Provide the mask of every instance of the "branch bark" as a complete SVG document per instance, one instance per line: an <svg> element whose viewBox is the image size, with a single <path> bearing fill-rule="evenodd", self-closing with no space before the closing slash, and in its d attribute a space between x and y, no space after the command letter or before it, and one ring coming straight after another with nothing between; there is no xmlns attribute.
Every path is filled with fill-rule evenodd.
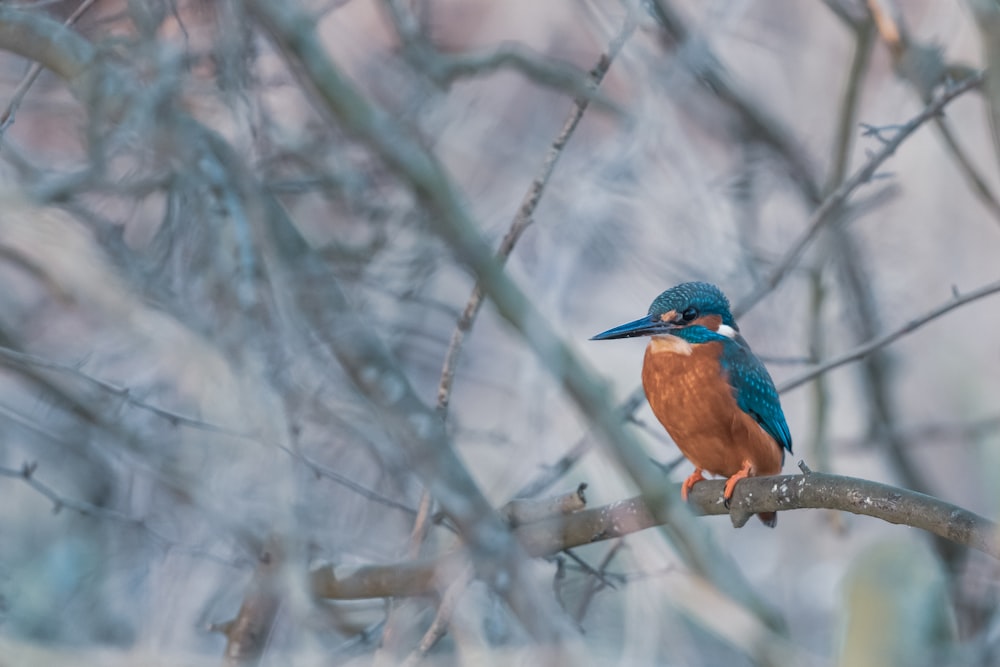
<svg viewBox="0 0 1000 667"><path fill-rule="evenodd" d="M690 510L699 515L730 514L735 525L740 526L756 513L802 509L833 509L918 528L1000 559L1000 526L995 522L970 511L927 495L864 479L812 472L806 474L748 478L738 483L729 511L722 504L723 480L700 481L692 490L689 499ZM642 497L638 496L599 507L545 519L518 527L514 533L529 554L538 557L550 555L569 548L621 537L659 524ZM435 573L451 571L459 563L457 554L446 554L437 558L395 564L359 567L346 573L326 564L311 573L312 591L319 597L341 599L411 596L434 592ZM679 485L670 485L670 492L679 493Z"/></svg>

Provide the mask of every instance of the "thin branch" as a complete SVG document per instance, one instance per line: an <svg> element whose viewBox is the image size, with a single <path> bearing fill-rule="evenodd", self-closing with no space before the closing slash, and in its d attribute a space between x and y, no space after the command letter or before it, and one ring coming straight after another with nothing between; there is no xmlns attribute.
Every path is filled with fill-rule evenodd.
<svg viewBox="0 0 1000 667"><path fill-rule="evenodd" d="M577 623L582 623L589 606L598 592L607 587L615 588L614 584L607 578L607 569L615 557L625 545L624 539L618 539L611 547L604 556L595 574L588 580L586 588L580 600L574 617Z"/></svg>
<svg viewBox="0 0 1000 667"><path fill-rule="evenodd" d="M276 544L272 542L270 546L262 555L252 580L245 594L236 618L219 626L227 638L223 663L224 667L246 667L259 664L271 638L276 619L286 596L286 583L282 579L282 559Z"/></svg>
<svg viewBox="0 0 1000 667"><path fill-rule="evenodd" d="M239 567L241 563L215 555L202 549L182 545L152 528L145 519L133 517L121 511L64 496L47 484L37 479L36 473L38 467L36 462L24 462L19 470L0 466L0 476L19 480L44 497L52 503L52 510L55 515L65 508L84 516L120 523L137 528L145 532L156 542L163 546L191 555L204 558L229 567Z"/></svg>
<svg viewBox="0 0 1000 667"><path fill-rule="evenodd" d="M472 580L473 570L467 567L462 572L448 587L443 595L434 619L417 646L402 663L402 667L416 667L423 659L431 649L446 633L456 606L460 597L465 591Z"/></svg>
<svg viewBox="0 0 1000 667"><path fill-rule="evenodd" d="M867 71L874 42L874 30L871 21L864 21L855 28L855 43L845 88L840 104L835 138L833 144L832 166L827 179L827 185L824 189L824 194L828 194L843 182L848 166L853 141L861 95L862 82Z"/></svg>
<svg viewBox="0 0 1000 667"><path fill-rule="evenodd" d="M650 4L651 11L658 20L669 38L684 49L690 49L698 54L697 60L681 58L681 63L687 66L696 78L740 119L748 132L780 157L785 166L788 178L797 185L807 201L812 203L820 201L820 192L805 150L800 142L791 137L784 125L769 111L757 103L747 91L731 78L704 38L696 35L667 0L656 0Z"/></svg>
<svg viewBox="0 0 1000 667"><path fill-rule="evenodd" d="M817 366L805 373L782 384L779 388L779 392L786 392L798 387L818 376L840 366L861 359L875 351L888 345L952 310L1000 291L1000 280L961 296L956 296L949 301L897 329Z"/></svg>
<svg viewBox="0 0 1000 667"><path fill-rule="evenodd" d="M994 433L1000 429L1000 414L977 419L948 422L930 422L912 426L899 430L896 435L910 446L931 446L974 441ZM863 450L869 447L870 443L867 438L848 438L837 439L836 444L840 451L852 451Z"/></svg>
<svg viewBox="0 0 1000 667"><path fill-rule="evenodd" d="M339 473L332 469L317 462L288 446L276 444L277 448L287 453L294 459L299 461L319 477L324 477L350 489L362 496L372 501L391 508L396 509L411 515L418 515L418 510L372 490Z"/></svg>
<svg viewBox="0 0 1000 667"><path fill-rule="evenodd" d="M591 434L587 434L578 440L575 445L554 463L546 465L535 478L523 486L513 497L517 498L532 498L545 492L575 466L584 455L591 450L594 444L594 439ZM643 388L639 386L616 408L623 422L630 418L634 413L645 401L645 394Z"/></svg>
<svg viewBox="0 0 1000 667"><path fill-rule="evenodd" d="M501 242L496 254L499 264L504 264L526 228L532 223L534 213L558 161L590 103L589 97L578 97L556 138L550 146L509 227ZM483 303L484 293L481 285L477 282L452 333L443 364L437 397L438 410L444 415L447 411L459 355L466 335L471 329ZM630 18L591 71L590 76L594 88L600 85L612 62L634 30L634 24Z"/></svg>
<svg viewBox="0 0 1000 667"><path fill-rule="evenodd" d="M965 67L950 66L945 63L942 50L935 45L917 42L908 29L896 4L887 0L868 0L868 8L880 35L890 52L897 76L908 83L924 104L930 103L934 88L954 75L955 70L969 69ZM934 123L946 145L947 151L955 162L974 194L994 218L1000 221L1000 203L985 179L962 148L945 118L936 117Z"/></svg>
<svg viewBox="0 0 1000 667"><path fill-rule="evenodd" d="M5 131L14 123L16 114L29 90L45 67L40 62L33 62L24 76L12 94L7 107L0 115L0 137L2 137ZM97 0L83 0L65 21L63 25L67 27L72 26Z"/></svg>
<svg viewBox="0 0 1000 667"><path fill-rule="evenodd" d="M820 0L847 28L856 31L865 19L863 13L858 12L857 7L852 3L841 0Z"/></svg>
<svg viewBox="0 0 1000 667"><path fill-rule="evenodd" d="M566 92L577 98L592 101L606 109L618 109L611 101L603 96L587 77L579 70L571 65L536 53L517 43L506 43L492 49L475 53L451 54L439 52L422 34L420 27L412 13L405 10L398 0L385 0L384 4L400 38L405 53L411 61L439 85L446 86L461 78L477 77L504 69L513 69L539 85Z"/></svg>
<svg viewBox="0 0 1000 667"><path fill-rule="evenodd" d="M867 480L814 472L805 474L747 478L737 485L729 511L721 502L725 480L702 481L693 487L689 500L692 511L702 515L730 515L735 523L740 524L759 512L811 509L839 510L918 528L1000 559L1000 527L993 521L967 510L927 495ZM531 555L546 556L574 547L624 536L658 525L648 505L638 496L606 505L526 525L516 530L516 535ZM367 566L341 571L339 577L333 566L321 566L311 573L312 590L316 596L333 599L358 599L426 594L434 590L434 573L455 566L457 555L447 554L438 558L396 564ZM678 493L678 485L670 485L670 493Z"/></svg>
<svg viewBox="0 0 1000 667"><path fill-rule="evenodd" d="M913 118L905 124L849 178L845 181L816 208L806 226L806 230L778 262L764 281L733 310L737 317L749 310L774 289L797 263L803 252L824 225L832 219L833 215L858 187L870 181L880 166L893 155L900 145L922 125L929 120L938 116L951 101L963 94L982 85L983 73L977 73L942 90L935 99Z"/></svg>
<svg viewBox="0 0 1000 667"><path fill-rule="evenodd" d="M231 436L244 439L256 439L253 434L212 423L155 405L137 398L129 388L95 377L81 370L79 366L61 363L5 347L0 346L0 360L21 367L27 366L56 371L76 377L85 381L139 409L150 412L168 421L174 425L182 425L197 429Z"/></svg>

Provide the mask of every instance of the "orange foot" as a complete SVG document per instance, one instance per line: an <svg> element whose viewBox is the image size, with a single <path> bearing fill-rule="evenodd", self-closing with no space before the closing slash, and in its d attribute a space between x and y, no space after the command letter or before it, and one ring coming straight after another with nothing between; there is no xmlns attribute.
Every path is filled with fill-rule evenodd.
<svg viewBox="0 0 1000 667"><path fill-rule="evenodd" d="M682 500L686 502L690 491L694 484L705 479L702 474L703 469L697 467L694 472L683 482L681 492Z"/></svg>
<svg viewBox="0 0 1000 667"><path fill-rule="evenodd" d="M727 479L724 489L724 505L728 510L730 503L737 481L749 477L752 465L750 459L744 460L742 468L736 473Z"/></svg>

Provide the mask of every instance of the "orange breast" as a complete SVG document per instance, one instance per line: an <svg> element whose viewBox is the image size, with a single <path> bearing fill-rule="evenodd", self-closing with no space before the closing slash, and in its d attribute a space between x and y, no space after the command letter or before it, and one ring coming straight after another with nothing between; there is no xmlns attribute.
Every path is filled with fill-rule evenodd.
<svg viewBox="0 0 1000 667"><path fill-rule="evenodd" d="M739 471L745 460L751 461L751 475L779 474L781 470L781 448L753 419L739 408L727 379L721 372L719 361L723 343L713 342L692 346L674 336L652 337L646 351L642 374L643 385L653 412L682 452L695 466L713 474L729 477Z"/></svg>

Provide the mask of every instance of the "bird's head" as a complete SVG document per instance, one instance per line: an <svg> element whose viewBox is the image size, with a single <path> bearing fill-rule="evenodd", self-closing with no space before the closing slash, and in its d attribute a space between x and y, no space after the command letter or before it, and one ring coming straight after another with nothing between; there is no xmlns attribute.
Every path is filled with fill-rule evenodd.
<svg viewBox="0 0 1000 667"><path fill-rule="evenodd" d="M686 282L662 292L652 303L646 316L595 335L591 340L602 340L643 336L674 335L694 343L706 342L721 336L732 339L739 331L730 310L729 301L719 288L712 284L703 282Z"/></svg>

